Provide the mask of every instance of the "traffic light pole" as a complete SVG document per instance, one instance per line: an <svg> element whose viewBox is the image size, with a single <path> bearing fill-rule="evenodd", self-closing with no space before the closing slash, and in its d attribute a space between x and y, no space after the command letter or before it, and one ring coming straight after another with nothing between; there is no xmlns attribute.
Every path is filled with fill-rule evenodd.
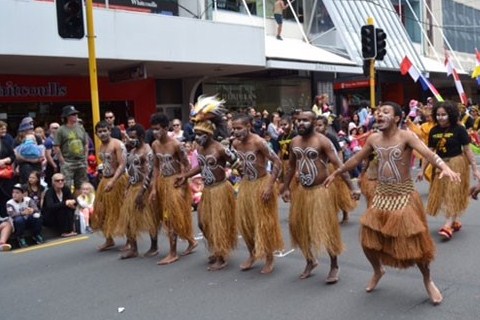
<svg viewBox="0 0 480 320"><path fill-rule="evenodd" d="M87 32L89 62L90 89L91 93L91 103L92 113L93 127L100 121L99 100L97 74L96 54L95 47L95 35L94 30L93 11L93 7L92 0L86 0L86 10ZM100 147L100 141L94 132L95 149L98 154Z"/></svg>
<svg viewBox="0 0 480 320"><path fill-rule="evenodd" d="M375 59L370 59L369 77L370 95L370 106L372 109L376 108L375 97ZM370 25L374 25L374 19L370 16L367 20L367 24Z"/></svg>

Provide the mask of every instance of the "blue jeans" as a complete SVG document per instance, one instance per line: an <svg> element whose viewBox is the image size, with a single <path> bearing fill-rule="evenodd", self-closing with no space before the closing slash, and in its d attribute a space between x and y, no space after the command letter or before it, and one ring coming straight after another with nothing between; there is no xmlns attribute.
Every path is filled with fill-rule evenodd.
<svg viewBox="0 0 480 320"><path fill-rule="evenodd" d="M16 236L22 238L26 228L32 230L34 236L39 235L40 235L42 227L42 225L41 218L35 218L31 215L26 217L21 216L13 218L14 222L15 234Z"/></svg>

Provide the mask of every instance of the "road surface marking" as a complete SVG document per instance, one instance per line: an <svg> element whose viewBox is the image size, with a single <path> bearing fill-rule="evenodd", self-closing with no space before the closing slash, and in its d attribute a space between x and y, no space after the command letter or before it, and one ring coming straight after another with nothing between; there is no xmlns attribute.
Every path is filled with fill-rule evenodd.
<svg viewBox="0 0 480 320"><path fill-rule="evenodd" d="M274 256L279 257L284 257L291 253L295 251L295 249L291 249L287 251L278 251L274 253Z"/></svg>
<svg viewBox="0 0 480 320"><path fill-rule="evenodd" d="M90 237L87 236L83 236L79 237L71 238L42 244L38 245L33 245L29 247L15 250L11 251L16 254L29 252L46 248L63 245L64 244L76 242L86 240Z"/></svg>

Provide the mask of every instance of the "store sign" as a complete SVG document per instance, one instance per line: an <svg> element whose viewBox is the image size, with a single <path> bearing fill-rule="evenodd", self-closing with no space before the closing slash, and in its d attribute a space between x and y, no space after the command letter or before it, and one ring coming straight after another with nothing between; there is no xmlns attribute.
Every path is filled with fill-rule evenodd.
<svg viewBox="0 0 480 320"><path fill-rule="evenodd" d="M367 88L370 86L369 81L370 80L360 80L358 81L340 82L334 84L334 89L337 90L350 89L363 88Z"/></svg>
<svg viewBox="0 0 480 320"><path fill-rule="evenodd" d="M108 0L108 8L116 9L114 8L129 10L150 12L154 13L158 13L178 16L178 5L177 1L167 0ZM94 3L105 5L106 0L94 0Z"/></svg>
<svg viewBox="0 0 480 320"><path fill-rule="evenodd" d="M62 85L58 82L49 82L44 85L25 85L19 84L13 81L7 81L3 83L0 83L0 97L63 97L67 95L67 87Z"/></svg>
<svg viewBox="0 0 480 320"><path fill-rule="evenodd" d="M227 100L227 106L237 108L254 106L257 98L256 96L255 85L236 85L222 84L217 86L217 91L222 99Z"/></svg>

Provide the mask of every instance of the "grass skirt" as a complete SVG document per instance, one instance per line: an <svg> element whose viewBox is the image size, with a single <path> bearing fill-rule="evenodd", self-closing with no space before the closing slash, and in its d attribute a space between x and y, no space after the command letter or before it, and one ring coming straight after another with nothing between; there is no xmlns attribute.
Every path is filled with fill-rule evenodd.
<svg viewBox="0 0 480 320"><path fill-rule="evenodd" d="M430 189L427 207L427 211L428 215L437 216L442 210L447 218L460 216L464 214L468 206L469 202L470 170L467 159L463 154L450 159L449 161L445 161L450 168L454 171L460 173L461 183L456 183L452 182L447 178L438 179L439 170L435 170L431 184Z"/></svg>
<svg viewBox="0 0 480 320"><path fill-rule="evenodd" d="M366 200L367 204L367 208L368 207L370 206L374 196L376 187L377 187L378 181L377 179L371 179L369 178L367 173L362 173L360 177L359 183L361 192L364 196Z"/></svg>
<svg viewBox="0 0 480 320"><path fill-rule="evenodd" d="M165 226L168 230L173 230L173 232L183 239L187 240L193 238L192 209L192 196L187 183L176 189L174 185L177 174L169 177L162 177L156 180L156 190L161 214L160 214Z"/></svg>
<svg viewBox="0 0 480 320"><path fill-rule="evenodd" d="M122 204L125 198L125 194L128 183L128 176L125 174L120 177L115 183L109 192L104 191L106 184L113 178L102 178L98 187L94 204L94 210L95 214L91 217L90 223L93 230L100 231L103 233L106 238L113 238L118 220Z"/></svg>
<svg viewBox="0 0 480 320"><path fill-rule="evenodd" d="M205 186L203 190L202 197L198 210L199 214L200 227L207 242L209 251L214 254L226 258L232 250L236 247L237 243L236 214L234 189L228 180L212 186Z"/></svg>
<svg viewBox="0 0 480 320"><path fill-rule="evenodd" d="M254 257L259 259L263 258L277 250L283 250L284 246L282 232L279 219L278 202L278 194L274 187L271 198L267 202L263 201L261 197L268 184L272 176L266 175L259 179L252 181L244 179L240 182L239 191L237 198L237 213L239 230L249 250L253 250Z"/></svg>
<svg viewBox="0 0 480 320"><path fill-rule="evenodd" d="M336 212L343 211L347 212L351 212L358 206L358 202L351 198L351 192L347 184L341 176L337 176L333 182L330 188L330 193L334 196L336 209ZM328 164L328 173L331 174L336 170L332 164Z"/></svg>
<svg viewBox="0 0 480 320"><path fill-rule="evenodd" d="M415 191L413 181L409 180L405 182L396 184L385 184L379 183L372 202L360 220L361 226L361 243L363 248L375 252L382 264L397 268L407 268L417 263L428 263L434 259L435 249L428 227L422 201L417 191Z"/></svg>
<svg viewBox="0 0 480 320"><path fill-rule="evenodd" d="M134 239L143 232L148 232L151 234L155 227L154 222L152 208L148 201L149 193L148 189L143 195L143 202L145 205L142 210L137 209L135 202L138 194L143 190L143 183L137 183L136 185L132 185L128 188L121 208L117 225L115 231L115 236L125 236L130 239Z"/></svg>
<svg viewBox="0 0 480 320"><path fill-rule="evenodd" d="M306 259L314 260L316 255L320 253L323 247L329 253L335 256L339 255L344 249L341 237L339 224L337 218L336 206L331 195L331 190L318 185L309 189L299 185L295 190L292 190L290 211L289 218L289 226L292 245L299 248L302 252Z"/></svg>
<svg viewBox="0 0 480 320"><path fill-rule="evenodd" d="M378 184L378 159L373 159L369 161L367 170L361 174L359 182L360 186L361 193L365 196L367 203L367 207L369 207L373 199L375 192L375 190Z"/></svg>

